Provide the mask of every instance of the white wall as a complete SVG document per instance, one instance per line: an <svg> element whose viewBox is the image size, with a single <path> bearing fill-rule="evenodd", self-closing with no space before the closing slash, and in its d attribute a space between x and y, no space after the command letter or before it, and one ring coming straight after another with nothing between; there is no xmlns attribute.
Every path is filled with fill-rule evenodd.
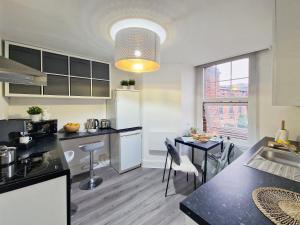
<svg viewBox="0 0 300 225"><path fill-rule="evenodd" d="M265 51L257 54L257 65L259 85L258 96L258 102L259 134L260 138L267 136L274 136L276 131L280 128L281 124L281 120L286 120L286 126L290 133L290 139L295 140L300 140L300 121L299 123L300 115L300 107L292 107L276 106L272 106L272 64L273 58L272 51Z"/></svg>
<svg viewBox="0 0 300 225"><path fill-rule="evenodd" d="M166 152L164 144L165 137L173 138L181 134L186 127L194 124L194 91L193 87L195 74L192 66L177 64L162 64L159 71L152 73L143 75L142 104L143 132L143 166L148 167L162 167Z"/></svg>

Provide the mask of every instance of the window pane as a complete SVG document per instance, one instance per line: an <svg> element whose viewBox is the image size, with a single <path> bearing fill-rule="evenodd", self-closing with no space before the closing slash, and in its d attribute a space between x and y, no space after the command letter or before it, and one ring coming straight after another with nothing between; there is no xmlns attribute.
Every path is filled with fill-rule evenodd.
<svg viewBox="0 0 300 225"><path fill-rule="evenodd" d="M204 92L205 99L214 98L216 98L216 83L214 83L206 82L205 87L205 94Z"/></svg>
<svg viewBox="0 0 300 225"><path fill-rule="evenodd" d="M233 97L248 97L248 78L243 78L245 79L240 79L232 80L232 84L231 91Z"/></svg>
<svg viewBox="0 0 300 225"><path fill-rule="evenodd" d="M204 73L205 81L208 82L216 82L216 78L215 74L216 68L215 66L210 66L212 67L208 67L204 69Z"/></svg>
<svg viewBox="0 0 300 225"><path fill-rule="evenodd" d="M227 63L219 64L216 66L216 79L219 81L230 80L231 78L231 69L230 62Z"/></svg>
<svg viewBox="0 0 300 225"><path fill-rule="evenodd" d="M226 98L231 97L231 82L229 81L223 81L216 83L216 94L217 98Z"/></svg>
<svg viewBox="0 0 300 225"><path fill-rule="evenodd" d="M221 104L215 103L217 104L204 104L204 108L205 112L204 114L206 119L206 131L213 134L218 135L227 136L240 139L247 140L248 136L248 121L247 104L242 104L236 103L236 105L232 103L219 103Z"/></svg>
<svg viewBox="0 0 300 225"><path fill-rule="evenodd" d="M245 59L236 60L232 62L232 79L240 78L249 77L249 58L243 58Z"/></svg>

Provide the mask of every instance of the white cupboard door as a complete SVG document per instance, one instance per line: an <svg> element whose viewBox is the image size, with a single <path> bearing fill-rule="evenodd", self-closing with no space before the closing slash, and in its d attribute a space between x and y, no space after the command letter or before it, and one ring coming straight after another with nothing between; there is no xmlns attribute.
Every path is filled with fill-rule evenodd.
<svg viewBox="0 0 300 225"><path fill-rule="evenodd" d="M300 81L299 69L300 57L300 21L299 17L300 7L300 0L277 0L276 3L275 33L274 37L275 43L274 42L275 49L274 66L273 89L273 105L294 106L300 106L300 91L299 87Z"/></svg>
<svg viewBox="0 0 300 225"><path fill-rule="evenodd" d="M125 133L121 133L120 136L120 140L121 162L121 169L122 171L139 166L141 163L142 153L141 138L141 134L140 132L132 133L129 132Z"/></svg>
<svg viewBox="0 0 300 225"><path fill-rule="evenodd" d="M117 124L116 129L122 129L134 127L139 127L140 125L140 93L135 91L118 91L117 94L116 105L117 103L117 117L116 115L117 120Z"/></svg>
<svg viewBox="0 0 300 225"><path fill-rule="evenodd" d="M62 176L50 180L32 185L12 191L0 194L0 224L3 225L67 225L67 176Z"/></svg>

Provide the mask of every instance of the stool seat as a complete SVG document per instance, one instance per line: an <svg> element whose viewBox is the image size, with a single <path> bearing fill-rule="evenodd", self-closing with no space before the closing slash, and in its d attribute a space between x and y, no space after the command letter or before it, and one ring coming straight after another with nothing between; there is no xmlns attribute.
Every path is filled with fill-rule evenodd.
<svg viewBox="0 0 300 225"><path fill-rule="evenodd" d="M80 189L85 190L91 190L95 188L100 185L103 181L103 179L99 177L95 176L94 171L94 151L99 150L104 147L104 142L102 141L98 142L90 143L82 145L81 146L80 144L79 149L90 154L90 177L80 182L80 186L79 184Z"/></svg>
<svg viewBox="0 0 300 225"><path fill-rule="evenodd" d="M79 149L85 152L92 152L104 147L104 143L103 141L99 141L101 142L90 143L82 145L79 146Z"/></svg>
<svg viewBox="0 0 300 225"><path fill-rule="evenodd" d="M74 153L75 155L74 151L68 151L64 152L64 155L68 164L69 163L74 159Z"/></svg>

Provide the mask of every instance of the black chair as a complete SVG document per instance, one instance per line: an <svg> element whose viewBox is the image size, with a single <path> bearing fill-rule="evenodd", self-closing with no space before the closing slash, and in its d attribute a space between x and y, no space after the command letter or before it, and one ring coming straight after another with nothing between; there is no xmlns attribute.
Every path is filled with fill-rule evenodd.
<svg viewBox="0 0 300 225"><path fill-rule="evenodd" d="M187 173L187 180L188 182L188 172L194 172L194 189L196 189L196 177L195 173L198 173L198 170L196 166L189 160L187 156L183 156L181 160L181 158L178 153L176 147L167 139L165 142L165 144L167 148L167 154L165 163L165 167L164 171L163 178L162 182L164 182L164 178L167 164L168 157L170 154L171 160L168 175L167 184L165 192L165 197L167 196L168 188L169 184L170 176L172 169L174 170L174 174L176 177L176 170L180 171L185 172ZM173 167L173 163L175 163L174 169Z"/></svg>

